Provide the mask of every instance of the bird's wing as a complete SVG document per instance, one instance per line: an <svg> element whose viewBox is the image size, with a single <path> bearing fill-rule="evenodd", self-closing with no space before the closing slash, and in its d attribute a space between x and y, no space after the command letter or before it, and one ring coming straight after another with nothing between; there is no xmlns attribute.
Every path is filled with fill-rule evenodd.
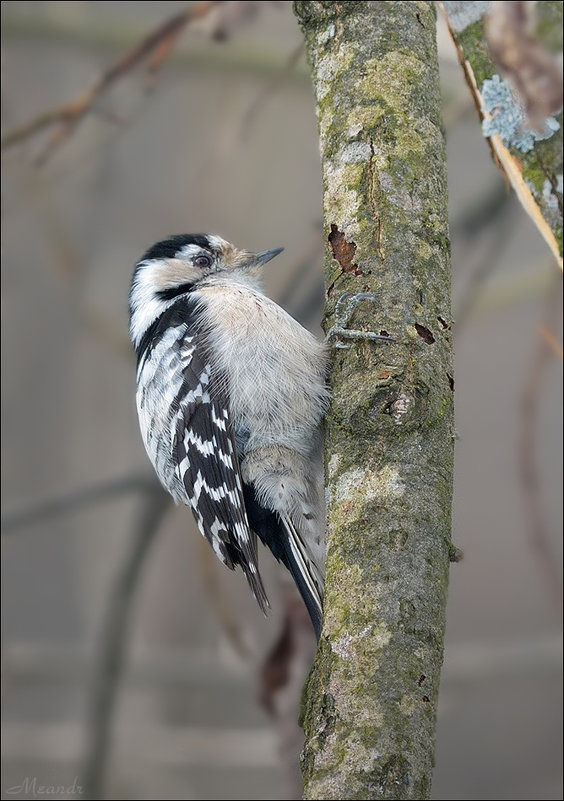
<svg viewBox="0 0 564 801"><path fill-rule="evenodd" d="M184 488L200 529L221 561L232 569L239 564L245 574L252 591L263 613L269 604L258 568L256 536L250 529L244 499L235 439L230 418L227 392L221 376L214 375L206 354L204 339L194 322L187 330L181 352L183 371L182 387L177 397L178 407L172 445L177 476Z"/></svg>

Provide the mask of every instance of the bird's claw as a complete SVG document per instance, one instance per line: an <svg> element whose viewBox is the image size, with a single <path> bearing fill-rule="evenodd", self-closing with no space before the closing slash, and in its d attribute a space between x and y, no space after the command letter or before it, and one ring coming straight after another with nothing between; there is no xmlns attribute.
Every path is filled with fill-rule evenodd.
<svg viewBox="0 0 564 801"><path fill-rule="evenodd" d="M372 331L364 331L353 329L347 327L358 304L363 300L376 300L374 295L367 293L361 293L355 294L348 292L342 295L337 302L335 312L336 321L327 334L327 340L335 339L335 347L340 349L350 347L340 340L347 339L355 341L384 341L393 342L395 339L386 333L382 333L378 334Z"/></svg>

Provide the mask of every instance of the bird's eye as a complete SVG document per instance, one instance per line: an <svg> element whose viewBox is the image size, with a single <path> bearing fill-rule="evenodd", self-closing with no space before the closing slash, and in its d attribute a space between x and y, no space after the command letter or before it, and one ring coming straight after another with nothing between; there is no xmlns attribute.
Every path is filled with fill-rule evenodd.
<svg viewBox="0 0 564 801"><path fill-rule="evenodd" d="M212 262L210 257L206 255L198 255L194 260L194 265L201 268L206 268L210 266Z"/></svg>

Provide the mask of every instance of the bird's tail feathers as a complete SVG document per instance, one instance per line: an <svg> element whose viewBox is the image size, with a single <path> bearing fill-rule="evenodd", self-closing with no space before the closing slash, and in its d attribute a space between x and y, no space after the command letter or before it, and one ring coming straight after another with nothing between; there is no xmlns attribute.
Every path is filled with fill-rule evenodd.
<svg viewBox="0 0 564 801"><path fill-rule="evenodd" d="M281 516L281 522L286 535L282 540L282 547L286 557L283 561L288 568L299 590L310 616L318 641L321 636L323 600L323 578L296 526L289 516Z"/></svg>

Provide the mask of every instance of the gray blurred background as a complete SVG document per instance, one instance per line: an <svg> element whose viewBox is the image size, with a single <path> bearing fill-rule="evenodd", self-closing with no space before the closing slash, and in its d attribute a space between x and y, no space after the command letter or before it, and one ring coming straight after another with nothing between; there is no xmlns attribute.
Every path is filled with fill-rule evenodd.
<svg viewBox="0 0 564 801"><path fill-rule="evenodd" d="M49 142L49 133L26 141L3 154L2 441L3 513L3 798L34 798L41 786L54 787L59 797L76 797L91 749L92 693L116 583L144 522L161 511L137 428L134 406L134 359L127 342L127 291L134 263L153 242L173 232L216 232L246 249L286 248L268 272L268 290L315 332L321 306L321 187L314 103L304 57L294 58L302 38L289 3L252 3L248 17L232 6L217 38L217 19L190 27L163 66L152 93L145 92L147 71L139 67L115 84L40 170L34 164ZM548 250L494 166L443 25L438 26L448 148L456 333L456 481L453 537L465 560L452 566L446 651L439 712L433 799L561 799L561 622L556 581L561 580L561 362L543 342L542 327L559 336L561 282ZM262 553L273 612L264 622L241 575L221 568L196 532L187 509L167 508L142 567L132 604L125 671L112 720L107 769L107 798L282 799L296 796L295 780L276 724L258 700L260 665L279 637L287 591L276 564ZM2 2L2 120L4 133L82 93L108 66L151 29L187 4L180 2L67 2Z"/></svg>

